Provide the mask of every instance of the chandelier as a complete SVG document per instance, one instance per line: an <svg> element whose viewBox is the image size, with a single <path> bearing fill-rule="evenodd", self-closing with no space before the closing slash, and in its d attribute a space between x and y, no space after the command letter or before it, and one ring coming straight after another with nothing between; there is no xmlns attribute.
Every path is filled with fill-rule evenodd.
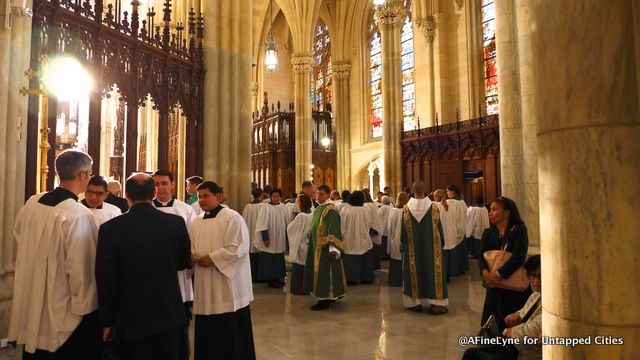
<svg viewBox="0 0 640 360"><path fill-rule="evenodd" d="M272 32L273 18L273 13L272 15L273 9L272 0L270 2L270 26L269 30L268 37L266 44L265 65L268 71L274 71L277 67L278 62L277 55L277 50L275 42L273 38Z"/></svg>

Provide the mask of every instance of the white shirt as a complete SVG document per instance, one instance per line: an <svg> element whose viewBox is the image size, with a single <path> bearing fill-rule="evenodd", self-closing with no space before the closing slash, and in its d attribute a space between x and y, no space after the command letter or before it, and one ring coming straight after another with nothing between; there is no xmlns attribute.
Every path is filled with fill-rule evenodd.
<svg viewBox="0 0 640 360"><path fill-rule="evenodd" d="M250 252L255 253L259 252L255 245L256 237L256 233L255 229L258 216L261 207L265 205L262 201L257 203L250 203L246 205L243 211L242 215L247 225L250 236ZM259 240L261 241L261 237Z"/></svg>
<svg viewBox="0 0 640 360"><path fill-rule="evenodd" d="M364 207L369 209L371 222L370 225L371 228L378 232L378 235L370 236L371 239L374 244L379 245L381 244L381 239L384 225L382 223L378 212L379 208L378 204L374 202L368 202L364 203Z"/></svg>
<svg viewBox="0 0 640 360"><path fill-rule="evenodd" d="M297 215L287 227L287 232L290 246L289 251L289 260L294 263L301 265L305 265L307 256L310 228L311 230L312 215L302 212Z"/></svg>
<svg viewBox="0 0 640 360"><path fill-rule="evenodd" d="M117 216L122 214L121 210L117 206L104 202L101 209L96 209L88 208L92 213L94 217L97 227Z"/></svg>
<svg viewBox="0 0 640 360"><path fill-rule="evenodd" d="M192 242L192 252L200 256L209 255L215 265L206 268L196 265L194 278L196 282L193 309L194 313L200 315L208 315L234 312L247 306L253 299L251 271L248 253L250 240L248 229L241 215L233 210L224 207L215 218L205 219L198 217L189 227L190 235Z"/></svg>
<svg viewBox="0 0 640 360"><path fill-rule="evenodd" d="M402 260L402 253L400 252L401 236L401 229L403 218L403 208L391 208L388 214L388 227L387 225L388 236L387 251L391 258L395 260Z"/></svg>
<svg viewBox="0 0 640 360"><path fill-rule="evenodd" d="M473 206L468 208L467 213L467 222L465 232L466 237L472 237L476 239L481 239L483 234L484 230L490 227L489 219L488 214L486 207L482 206Z"/></svg>
<svg viewBox="0 0 640 360"><path fill-rule="evenodd" d="M259 251L275 254L284 253L286 246L286 229L291 220L291 214L287 207L283 204L273 205L269 203L263 206L260 210L258 216L255 229L256 235L254 239L254 244ZM266 247L263 241L261 232L267 229L270 242L270 246Z"/></svg>
<svg viewBox="0 0 640 360"><path fill-rule="evenodd" d="M180 216L183 218L187 227L197 218L196 214L193 207L177 199L174 199L173 206L169 207L157 207L157 209L163 212ZM194 300L192 277L193 271L192 269L187 269L178 271L178 279L181 291L183 302L192 301Z"/></svg>
<svg viewBox="0 0 640 360"><path fill-rule="evenodd" d="M346 254L353 255L363 255L373 247L372 241L368 231L372 226L372 213L369 207L365 206L357 206L345 205L340 213L341 223L341 230Z"/></svg>
<svg viewBox="0 0 640 360"><path fill-rule="evenodd" d="M45 194L40 194L31 197L17 215L15 221L14 234L17 244L17 253L14 289L8 339L25 344L25 351L33 353L37 349L54 352L66 341L79 324L83 316L97 310L97 292L95 278L95 262L97 239L97 227L91 211L73 199L67 199L52 207L37 202Z"/></svg>

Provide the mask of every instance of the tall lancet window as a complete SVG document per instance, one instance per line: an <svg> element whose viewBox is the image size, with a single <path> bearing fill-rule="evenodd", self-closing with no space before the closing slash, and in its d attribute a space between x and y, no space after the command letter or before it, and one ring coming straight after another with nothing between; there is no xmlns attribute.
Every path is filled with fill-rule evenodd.
<svg viewBox="0 0 640 360"><path fill-rule="evenodd" d="M482 21L484 72L485 86L486 111L487 115L497 114L499 109L498 98L496 55L496 50L495 31L496 27L495 18L495 5L493 0L482 0Z"/></svg>
<svg viewBox="0 0 640 360"><path fill-rule="evenodd" d="M312 91L312 98L315 109L322 111L331 111L332 97L332 78L331 47L329 33L327 25L321 20L319 20L316 29L314 48L314 54L316 65L314 72Z"/></svg>
<svg viewBox="0 0 640 360"><path fill-rule="evenodd" d="M369 46L370 44L370 77L371 99L371 112L370 121L373 138L378 138L382 136L383 109L382 86L382 69L381 38L380 32L374 22L372 20L370 27Z"/></svg>
<svg viewBox="0 0 640 360"><path fill-rule="evenodd" d="M409 12L403 26L401 36L401 61L402 83L403 118L404 132L416 129L415 114L415 92L414 73L415 63L414 59L413 28L413 23Z"/></svg>

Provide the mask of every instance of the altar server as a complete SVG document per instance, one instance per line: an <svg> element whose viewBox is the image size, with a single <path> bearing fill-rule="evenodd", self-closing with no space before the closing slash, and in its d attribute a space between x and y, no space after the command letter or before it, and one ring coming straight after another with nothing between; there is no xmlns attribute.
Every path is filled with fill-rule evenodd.
<svg viewBox="0 0 640 360"><path fill-rule="evenodd" d="M271 201L261 207L256 223L256 236L254 244L260 252L258 278L259 280L268 282L270 287L275 288L282 288L285 284L284 279L286 274L285 265L286 233L287 226L291 221L291 214L287 207L281 201L282 197L282 193L280 189L273 189L271 192Z"/></svg>
<svg viewBox="0 0 640 360"><path fill-rule="evenodd" d="M108 192L107 182L100 175L93 175L90 180L86 190L84 192L84 198L81 202L84 206L91 210L94 216L95 222L98 227L102 224L111 219L122 214L121 210L116 206L105 202Z"/></svg>

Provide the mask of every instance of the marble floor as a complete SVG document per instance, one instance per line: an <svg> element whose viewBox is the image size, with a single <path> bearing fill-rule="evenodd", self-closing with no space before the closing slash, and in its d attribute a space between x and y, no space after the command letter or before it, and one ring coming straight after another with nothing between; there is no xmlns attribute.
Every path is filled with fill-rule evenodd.
<svg viewBox="0 0 640 360"><path fill-rule="evenodd" d="M294 296L277 289L268 288L265 284L254 284L255 301L251 305L253 327L256 350L258 359L273 360L306 359L460 359L465 348L458 346L458 337L465 335L473 335L478 331L484 296L476 261L471 260L472 272L452 278L448 285L450 304L448 314L435 316L426 313L414 313L403 309L400 288L387 287L387 270L378 270L375 284L349 287L346 297L326 311L313 312L308 309L315 302L312 297ZM13 350L2 349L0 353L0 360L19 360L20 356Z"/></svg>

